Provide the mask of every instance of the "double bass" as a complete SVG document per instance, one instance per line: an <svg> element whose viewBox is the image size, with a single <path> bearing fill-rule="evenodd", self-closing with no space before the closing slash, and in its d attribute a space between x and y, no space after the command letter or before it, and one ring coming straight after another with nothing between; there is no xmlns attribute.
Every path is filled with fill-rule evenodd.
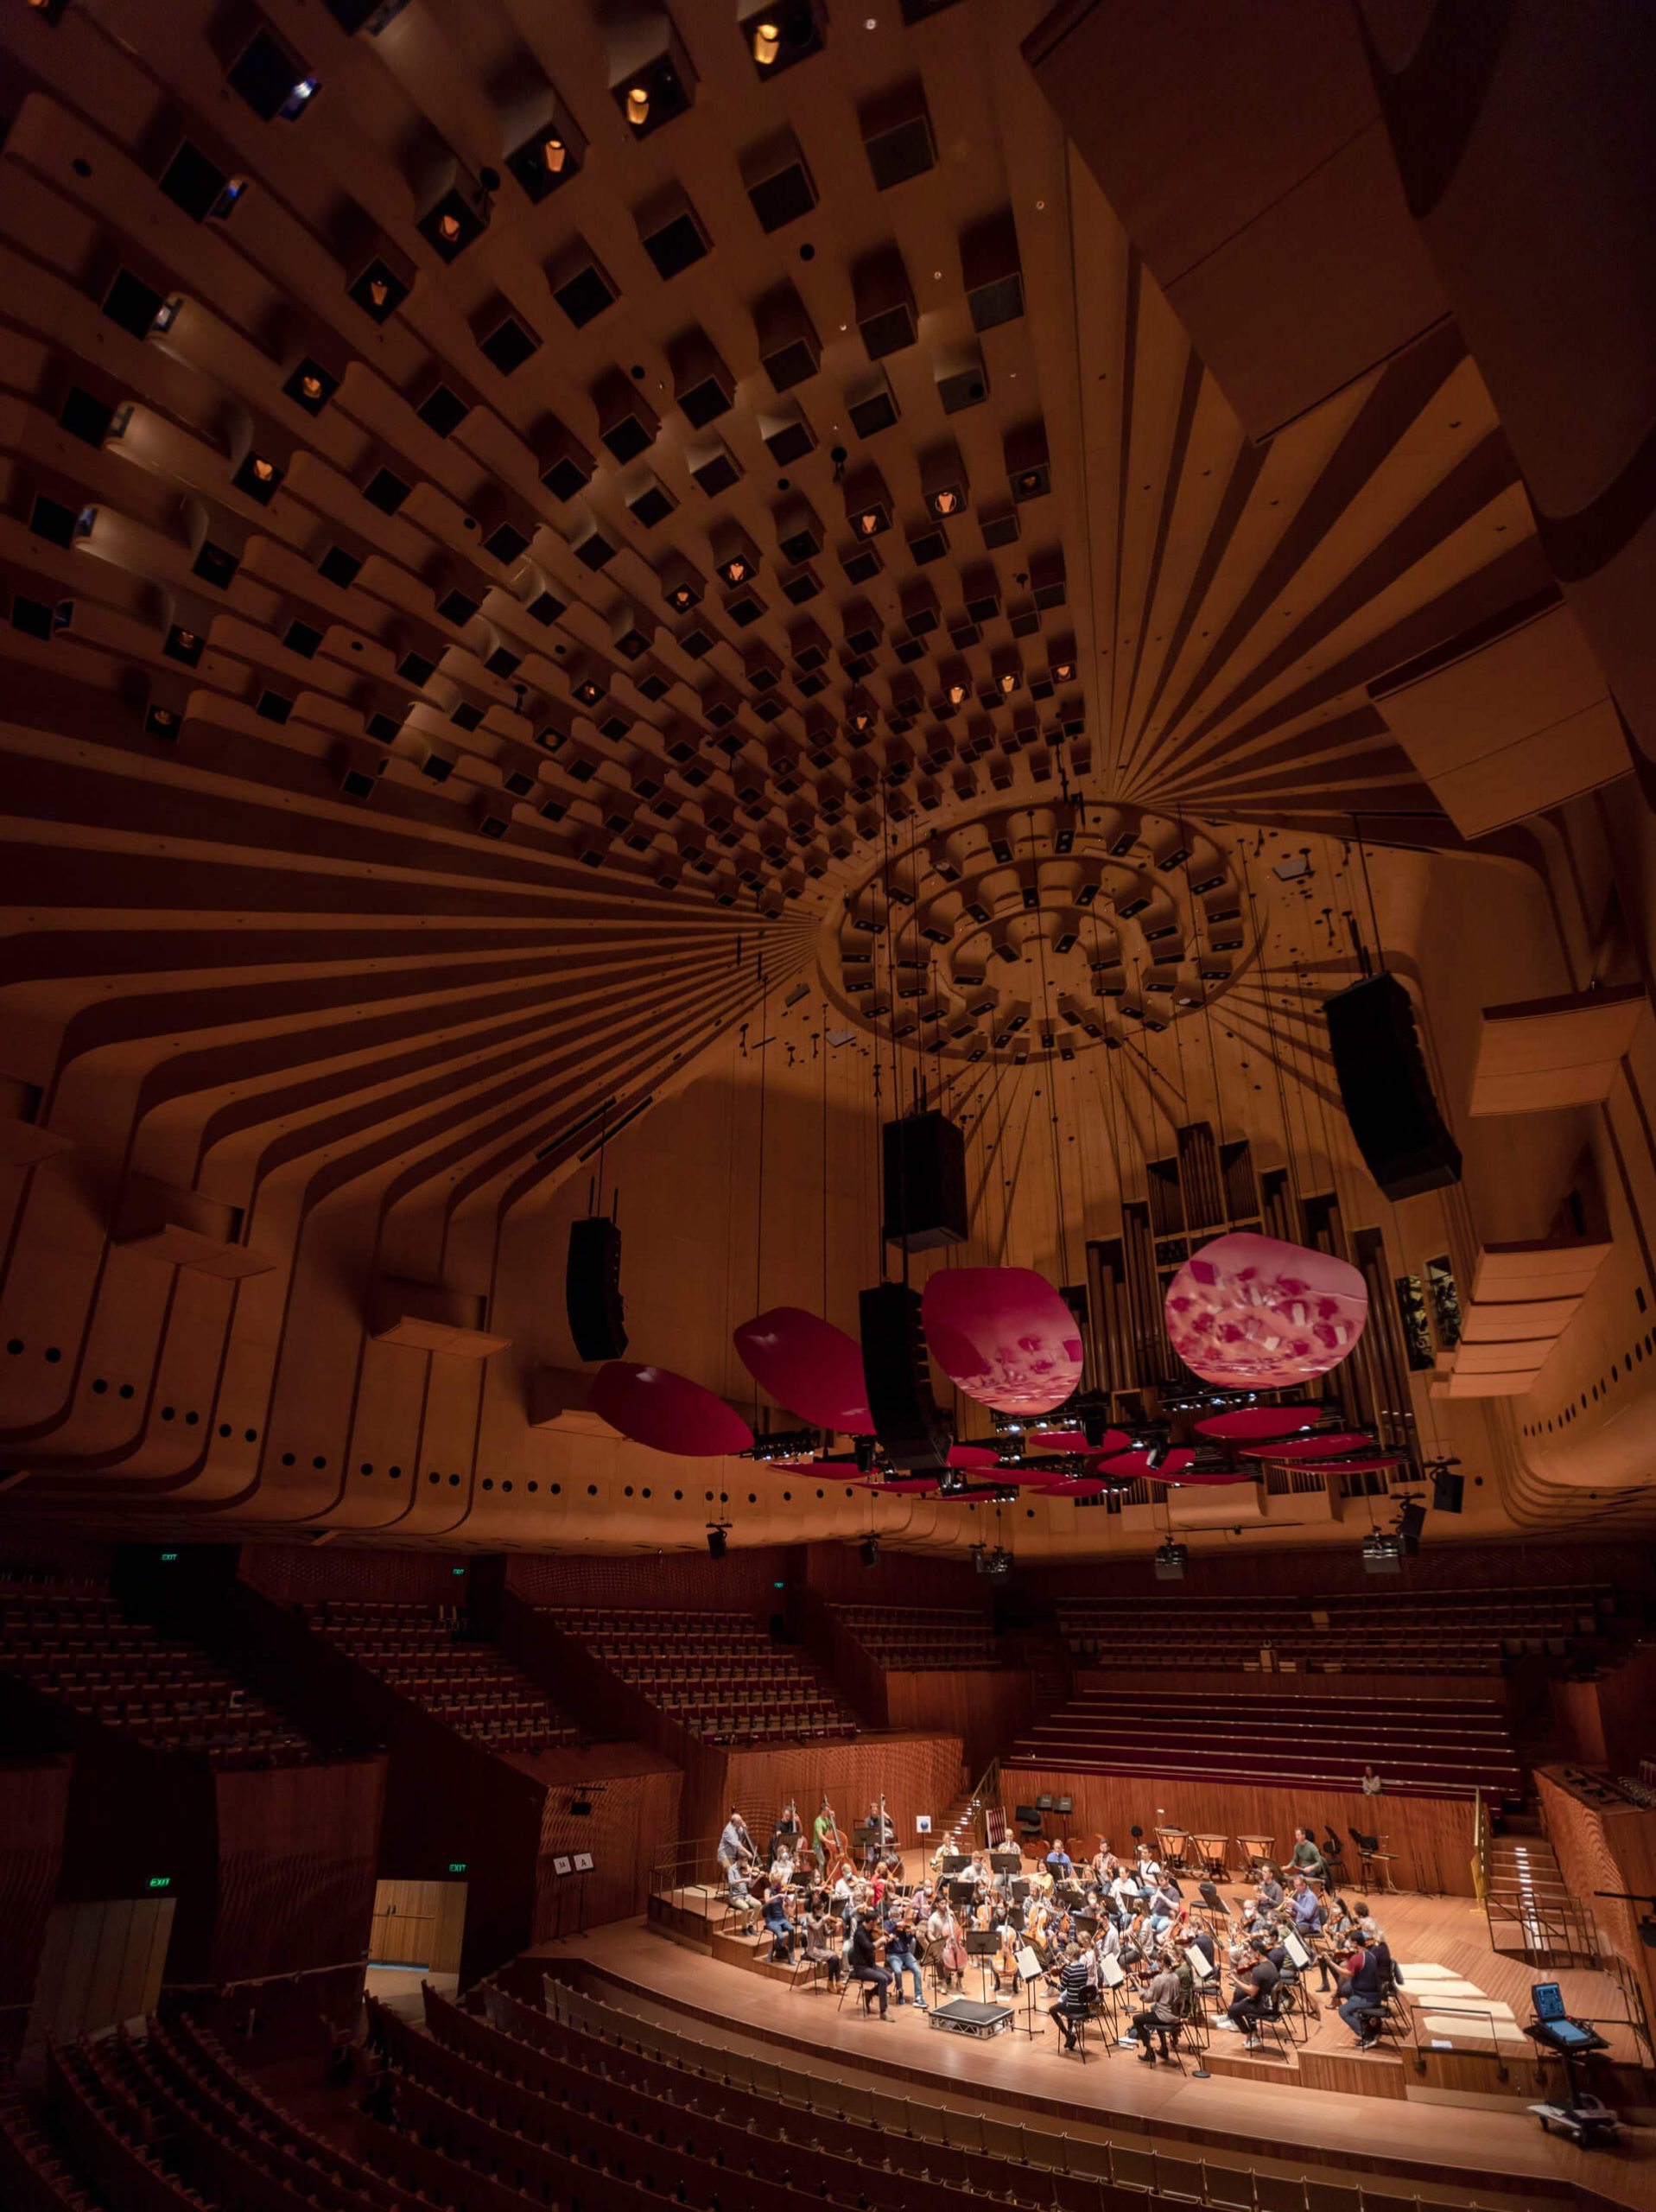
<svg viewBox="0 0 1656 2212"><path fill-rule="evenodd" d="M823 1888L830 1887L840 1873L849 1866L852 1854L839 1827L835 1813L825 1796L812 1831L820 1863L820 1879Z"/></svg>

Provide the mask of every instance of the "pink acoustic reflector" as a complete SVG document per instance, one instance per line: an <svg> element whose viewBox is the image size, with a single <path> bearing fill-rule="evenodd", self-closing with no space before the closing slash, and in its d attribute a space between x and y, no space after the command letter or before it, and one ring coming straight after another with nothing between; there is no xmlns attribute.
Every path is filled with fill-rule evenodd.
<svg viewBox="0 0 1656 2212"><path fill-rule="evenodd" d="M697 1382L662 1367L612 1360L602 1366L589 1389L588 1408L628 1438L661 1452L682 1456L707 1457L743 1452L754 1441L750 1427L725 1402Z"/></svg>
<svg viewBox="0 0 1656 2212"><path fill-rule="evenodd" d="M1368 1294L1358 1269L1331 1255L1244 1231L1221 1236L1193 1255L1175 1275L1164 1299L1164 1313L1172 1348L1198 1376L1215 1383L1246 1389L1278 1389L1295 1386L1329 1372L1354 1349L1366 1324Z"/></svg>
<svg viewBox="0 0 1656 2212"><path fill-rule="evenodd" d="M972 1444L956 1444L950 1446L947 1457L951 1466L965 1469L994 1468L998 1465L999 1452L994 1447Z"/></svg>
<svg viewBox="0 0 1656 2212"><path fill-rule="evenodd" d="M1313 1427L1319 1417L1319 1409L1308 1406L1291 1407L1247 1407L1232 1409L1202 1420L1196 1425L1199 1433L1207 1437L1236 1442L1247 1442L1292 1434Z"/></svg>
<svg viewBox="0 0 1656 2212"><path fill-rule="evenodd" d="M1083 1432L1077 1430L1048 1431L1025 1438L1026 1447L1040 1452L1091 1453L1096 1456L1108 1456L1127 1449L1129 1440L1125 1433L1114 1429L1104 1430L1097 1445L1089 1445Z"/></svg>
<svg viewBox="0 0 1656 2212"><path fill-rule="evenodd" d="M937 1269L927 1281L923 1301L923 1321L929 1346L944 1372L965 1394L991 1408L1012 1414L1038 1415L1051 1411L1070 1396L1082 1377L1082 1345L1075 1317L1049 1282L1034 1270L1011 1268L971 1268Z"/></svg>
<svg viewBox="0 0 1656 2212"><path fill-rule="evenodd" d="M1187 1470L1193 1465L1195 1453L1187 1447L1177 1447L1169 1451L1157 1467L1149 1465L1149 1453L1142 1449L1132 1450L1097 1463L1098 1474L1117 1480L1147 1478L1183 1479Z"/></svg>
<svg viewBox="0 0 1656 2212"><path fill-rule="evenodd" d="M1198 1469L1195 1467L1170 1471L1165 1467L1158 1471L1150 1471L1149 1478L1174 1481L1183 1486L1227 1486L1257 1479L1257 1470L1247 1466Z"/></svg>
<svg viewBox="0 0 1656 2212"><path fill-rule="evenodd" d="M1355 1451L1371 1451L1375 1448L1374 1439L1364 1432L1327 1432L1318 1434L1293 1437L1272 1443L1244 1446L1248 1457L1277 1460L1311 1461Z"/></svg>
<svg viewBox="0 0 1656 2212"><path fill-rule="evenodd" d="M849 1335L816 1315L797 1307L779 1306L744 1321L733 1332L733 1344L746 1370L773 1398L812 1424L832 1432L866 1434L872 1432L860 1346Z"/></svg>

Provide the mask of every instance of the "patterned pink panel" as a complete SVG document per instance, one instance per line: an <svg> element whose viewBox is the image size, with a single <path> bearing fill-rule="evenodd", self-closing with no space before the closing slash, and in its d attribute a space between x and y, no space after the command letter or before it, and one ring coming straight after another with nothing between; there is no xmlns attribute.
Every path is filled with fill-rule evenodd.
<svg viewBox="0 0 1656 2212"><path fill-rule="evenodd" d="M781 1305L745 1321L733 1332L733 1342L746 1370L771 1396L809 1423L834 1432L867 1434L874 1426L868 1406L860 1345L845 1332L804 1309Z"/></svg>
<svg viewBox="0 0 1656 2212"><path fill-rule="evenodd" d="M661 1367L612 1360L601 1368L589 1392L588 1408L628 1438L661 1452L681 1456L709 1457L741 1452L752 1444L752 1433L746 1422L720 1399L694 1381Z"/></svg>
<svg viewBox="0 0 1656 2212"><path fill-rule="evenodd" d="M1312 1435L1287 1438L1273 1443L1246 1446L1243 1449L1250 1458L1279 1460L1311 1461L1355 1451L1373 1449L1376 1440L1366 1432L1328 1432Z"/></svg>
<svg viewBox="0 0 1656 2212"><path fill-rule="evenodd" d="M1078 1429L1050 1431L1026 1439L1026 1444L1035 1451L1072 1453L1090 1452L1097 1456L1112 1456L1127 1448L1129 1440L1125 1433L1113 1429L1104 1430L1097 1445L1089 1445L1083 1432Z"/></svg>
<svg viewBox="0 0 1656 2212"><path fill-rule="evenodd" d="M1315 1426L1320 1409L1307 1406L1248 1407L1232 1409L1202 1420L1196 1425L1199 1433L1207 1437L1237 1442L1247 1442L1291 1434Z"/></svg>
<svg viewBox="0 0 1656 2212"><path fill-rule="evenodd" d="M1177 1273L1165 1297L1164 1311L1171 1346L1196 1374L1215 1383L1238 1388L1277 1389L1294 1386L1327 1373L1348 1355L1359 1339L1367 1319L1367 1291L1359 1270L1337 1258L1273 1239L1239 1231L1219 1238L1197 1251Z"/></svg>
<svg viewBox="0 0 1656 2212"><path fill-rule="evenodd" d="M1037 1415L1051 1411L1070 1396L1082 1377L1082 1346L1075 1316L1047 1281L1034 1270L1008 1268L940 1268L930 1277L923 1297L923 1319L928 1344L938 1363L960 1389L979 1402L1008 1414Z"/></svg>
<svg viewBox="0 0 1656 2212"><path fill-rule="evenodd" d="M1186 1446L1171 1449L1158 1465L1152 1468L1149 1464L1149 1454L1142 1449L1132 1450L1098 1463L1098 1473L1115 1480L1149 1478L1184 1479L1194 1461L1194 1452Z"/></svg>
<svg viewBox="0 0 1656 2212"><path fill-rule="evenodd" d="M973 1444L955 1444L949 1448L948 1458L951 1466L965 1469L988 1469L996 1467L999 1453L994 1447Z"/></svg>

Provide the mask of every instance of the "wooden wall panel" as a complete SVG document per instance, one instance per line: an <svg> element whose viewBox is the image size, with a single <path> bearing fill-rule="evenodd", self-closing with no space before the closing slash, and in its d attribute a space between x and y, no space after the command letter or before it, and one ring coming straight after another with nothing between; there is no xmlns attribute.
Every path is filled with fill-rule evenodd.
<svg viewBox="0 0 1656 2212"><path fill-rule="evenodd" d="M1396 1595L1424 1594L1444 1589L1500 1590L1522 1585L1550 1586L1562 1581L1603 1580L1630 1589L1650 1589L1656 1576L1650 1551L1644 1546L1538 1540L1532 1542L1425 1544L1408 1563ZM1310 1606L1318 1595L1347 1592L1383 1596L1385 1588L1364 1570L1356 1543L1348 1540L1335 1547L1249 1553L1242 1567L1233 1555L1192 1550L1182 1594L1190 1597L1235 1597L1240 1588L1260 1596L1303 1596ZM1005 1600L1007 1611L1037 1611L1062 1599L1153 1596L1160 1593L1144 1557L1064 1565L1022 1567ZM1177 1606L1181 1592L1168 1592L1169 1605Z"/></svg>
<svg viewBox="0 0 1656 2212"><path fill-rule="evenodd" d="M871 1569L863 1564L859 1548L851 1545L814 1543L803 1548L805 1584L828 1604L969 1607L987 1614L990 1609L985 1582L965 1560L885 1552Z"/></svg>
<svg viewBox="0 0 1656 2212"><path fill-rule="evenodd" d="M66 1758L0 1762L0 2053L20 2045L37 1980L48 1920L57 1889L71 1781L71 1762Z"/></svg>
<svg viewBox="0 0 1656 2212"><path fill-rule="evenodd" d="M1272 1836L1279 1853L1289 1851L1294 1827L1328 1825L1345 1843L1354 1890L1358 1860L1349 1841L1355 1827L1380 1835L1397 1857L1391 1872L1398 1886L1471 1896L1472 1798L1364 1797L1358 1793L1199 1782L1172 1777L1092 1774L1011 1764L1002 1767L1001 1798L1009 1809L1044 1792L1075 1801L1069 1834L1084 1839L1089 1850L1101 1833L1119 1851L1129 1846L1132 1825L1140 1825L1148 1838L1159 1821L1194 1831Z"/></svg>
<svg viewBox="0 0 1656 2212"><path fill-rule="evenodd" d="M645 1909L650 1871L679 1835L683 1776L670 1762L638 1744L594 1745L581 1751L549 1754L536 1764L549 1774L543 1799L534 1871L534 1940L542 1940L580 1923L587 1926L637 1914ZM558 1876L555 1860L585 1852L595 1861L591 1873ZM587 1785L592 1814L582 1817L569 1812L576 1782Z"/></svg>
<svg viewBox="0 0 1656 2212"><path fill-rule="evenodd" d="M1232 1694L1258 1694L1275 1699L1379 1700L1389 1704L1412 1699L1440 1699L1465 1679L1457 1676L1450 1685L1441 1675L1373 1675L1349 1672L1245 1674L1234 1669L1168 1669L1157 1665L1152 1686L1158 1690L1177 1691L1210 1690ZM1075 1691L1144 1688L1149 1687L1143 1671L1077 1666L1073 1677ZM1467 1694L1502 1706L1510 1702L1511 1678L1491 1675L1477 1678Z"/></svg>
<svg viewBox="0 0 1656 2212"><path fill-rule="evenodd" d="M809 1824L825 1790L847 1831L883 1790L901 1843L906 1847L916 1843L914 1815L927 1813L936 1821L962 1792L962 1745L958 1735L891 1735L860 1737L841 1743L808 1744L731 1750L706 1746L686 1778L683 1832L688 1840L715 1840L730 1805L738 1804L761 1847L774 1815L791 1796L796 1800L803 1823Z"/></svg>
<svg viewBox="0 0 1656 2212"><path fill-rule="evenodd" d="M785 1610L786 1586L797 1570L800 1547L762 1546L732 1549L723 1560L714 1561L707 1554L669 1554L635 1557L587 1554L513 1555L507 1568L507 1588L528 1604L675 1610L703 1609L748 1612L763 1616Z"/></svg>
<svg viewBox="0 0 1656 2212"><path fill-rule="evenodd" d="M434 1552L251 1543L242 1548L239 1573L244 1582L284 1606L331 1600L452 1605L464 1601L465 1580L453 1571L461 1562Z"/></svg>
<svg viewBox="0 0 1656 2212"><path fill-rule="evenodd" d="M1656 1811L1627 1804L1589 1805L1570 1789L1558 1769L1540 1769L1535 1776L1543 1817L1569 1889L1595 1918L1617 1953L1642 1979L1646 2012L1656 2018L1656 1953L1646 1948L1640 1936L1640 1906L1598 1893L1620 1891L1656 1896Z"/></svg>
<svg viewBox="0 0 1656 2212"><path fill-rule="evenodd" d="M60 2039L106 2028L121 2020L154 2009L160 1997L177 1903L173 1897L143 1897L79 1902L57 1907L52 1913L41 1962L39 1983L26 2037L30 2044L50 2036Z"/></svg>
<svg viewBox="0 0 1656 2212"><path fill-rule="evenodd" d="M885 1670L886 1722L893 1728L936 1732L961 1738L965 1759L974 1778L994 1754L1005 1751L1034 1716L1033 1678L1025 1669Z"/></svg>

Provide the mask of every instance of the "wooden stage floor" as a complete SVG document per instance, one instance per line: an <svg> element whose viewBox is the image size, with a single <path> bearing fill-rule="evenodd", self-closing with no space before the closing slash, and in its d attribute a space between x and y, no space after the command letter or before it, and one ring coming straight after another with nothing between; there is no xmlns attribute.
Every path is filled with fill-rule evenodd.
<svg viewBox="0 0 1656 2212"><path fill-rule="evenodd" d="M754 1964L735 1940L707 1949L635 1919L536 1948L537 1955L590 1965L629 2008L718 2024L732 2040L776 2058L779 2044L814 2056L821 2068L878 2070L881 2086L898 2094L917 2086L1012 2118L1018 2107L1143 2148L1158 2139L1170 2152L1296 2174L1397 2176L1424 2198L1501 2208L1501 2212L1566 2201L1572 2183L1613 2201L1656 2212L1656 2127L1627 2126L1619 2147L1587 2153L1541 2130L1523 2106L1540 2099L1529 2044L1513 2022L1498 2041L1511 2061L1510 2081L1496 2093L1489 2012L1529 2016L1526 1995L1534 1979L1562 1979L1573 2011L1603 2017L1615 1984L1587 1971L1542 1976L1489 1948L1482 1913L1467 1899L1393 1893L1376 1915L1417 1993L1430 1984L1442 1992L1432 2014L1457 2044L1475 2036L1462 2075L1479 2088L1421 2086L1411 2064L1395 2054L1358 2055L1330 2003L1310 2031L1300 2076L1263 2052L1250 2059L1234 2035L1212 2035L1208 2081L1090 2041L1086 2065L1063 2053L1053 2028L1031 2042L1020 2028L987 2042L933 2031L912 2005L879 2018ZM977 1995L975 1967L964 1993Z"/></svg>

